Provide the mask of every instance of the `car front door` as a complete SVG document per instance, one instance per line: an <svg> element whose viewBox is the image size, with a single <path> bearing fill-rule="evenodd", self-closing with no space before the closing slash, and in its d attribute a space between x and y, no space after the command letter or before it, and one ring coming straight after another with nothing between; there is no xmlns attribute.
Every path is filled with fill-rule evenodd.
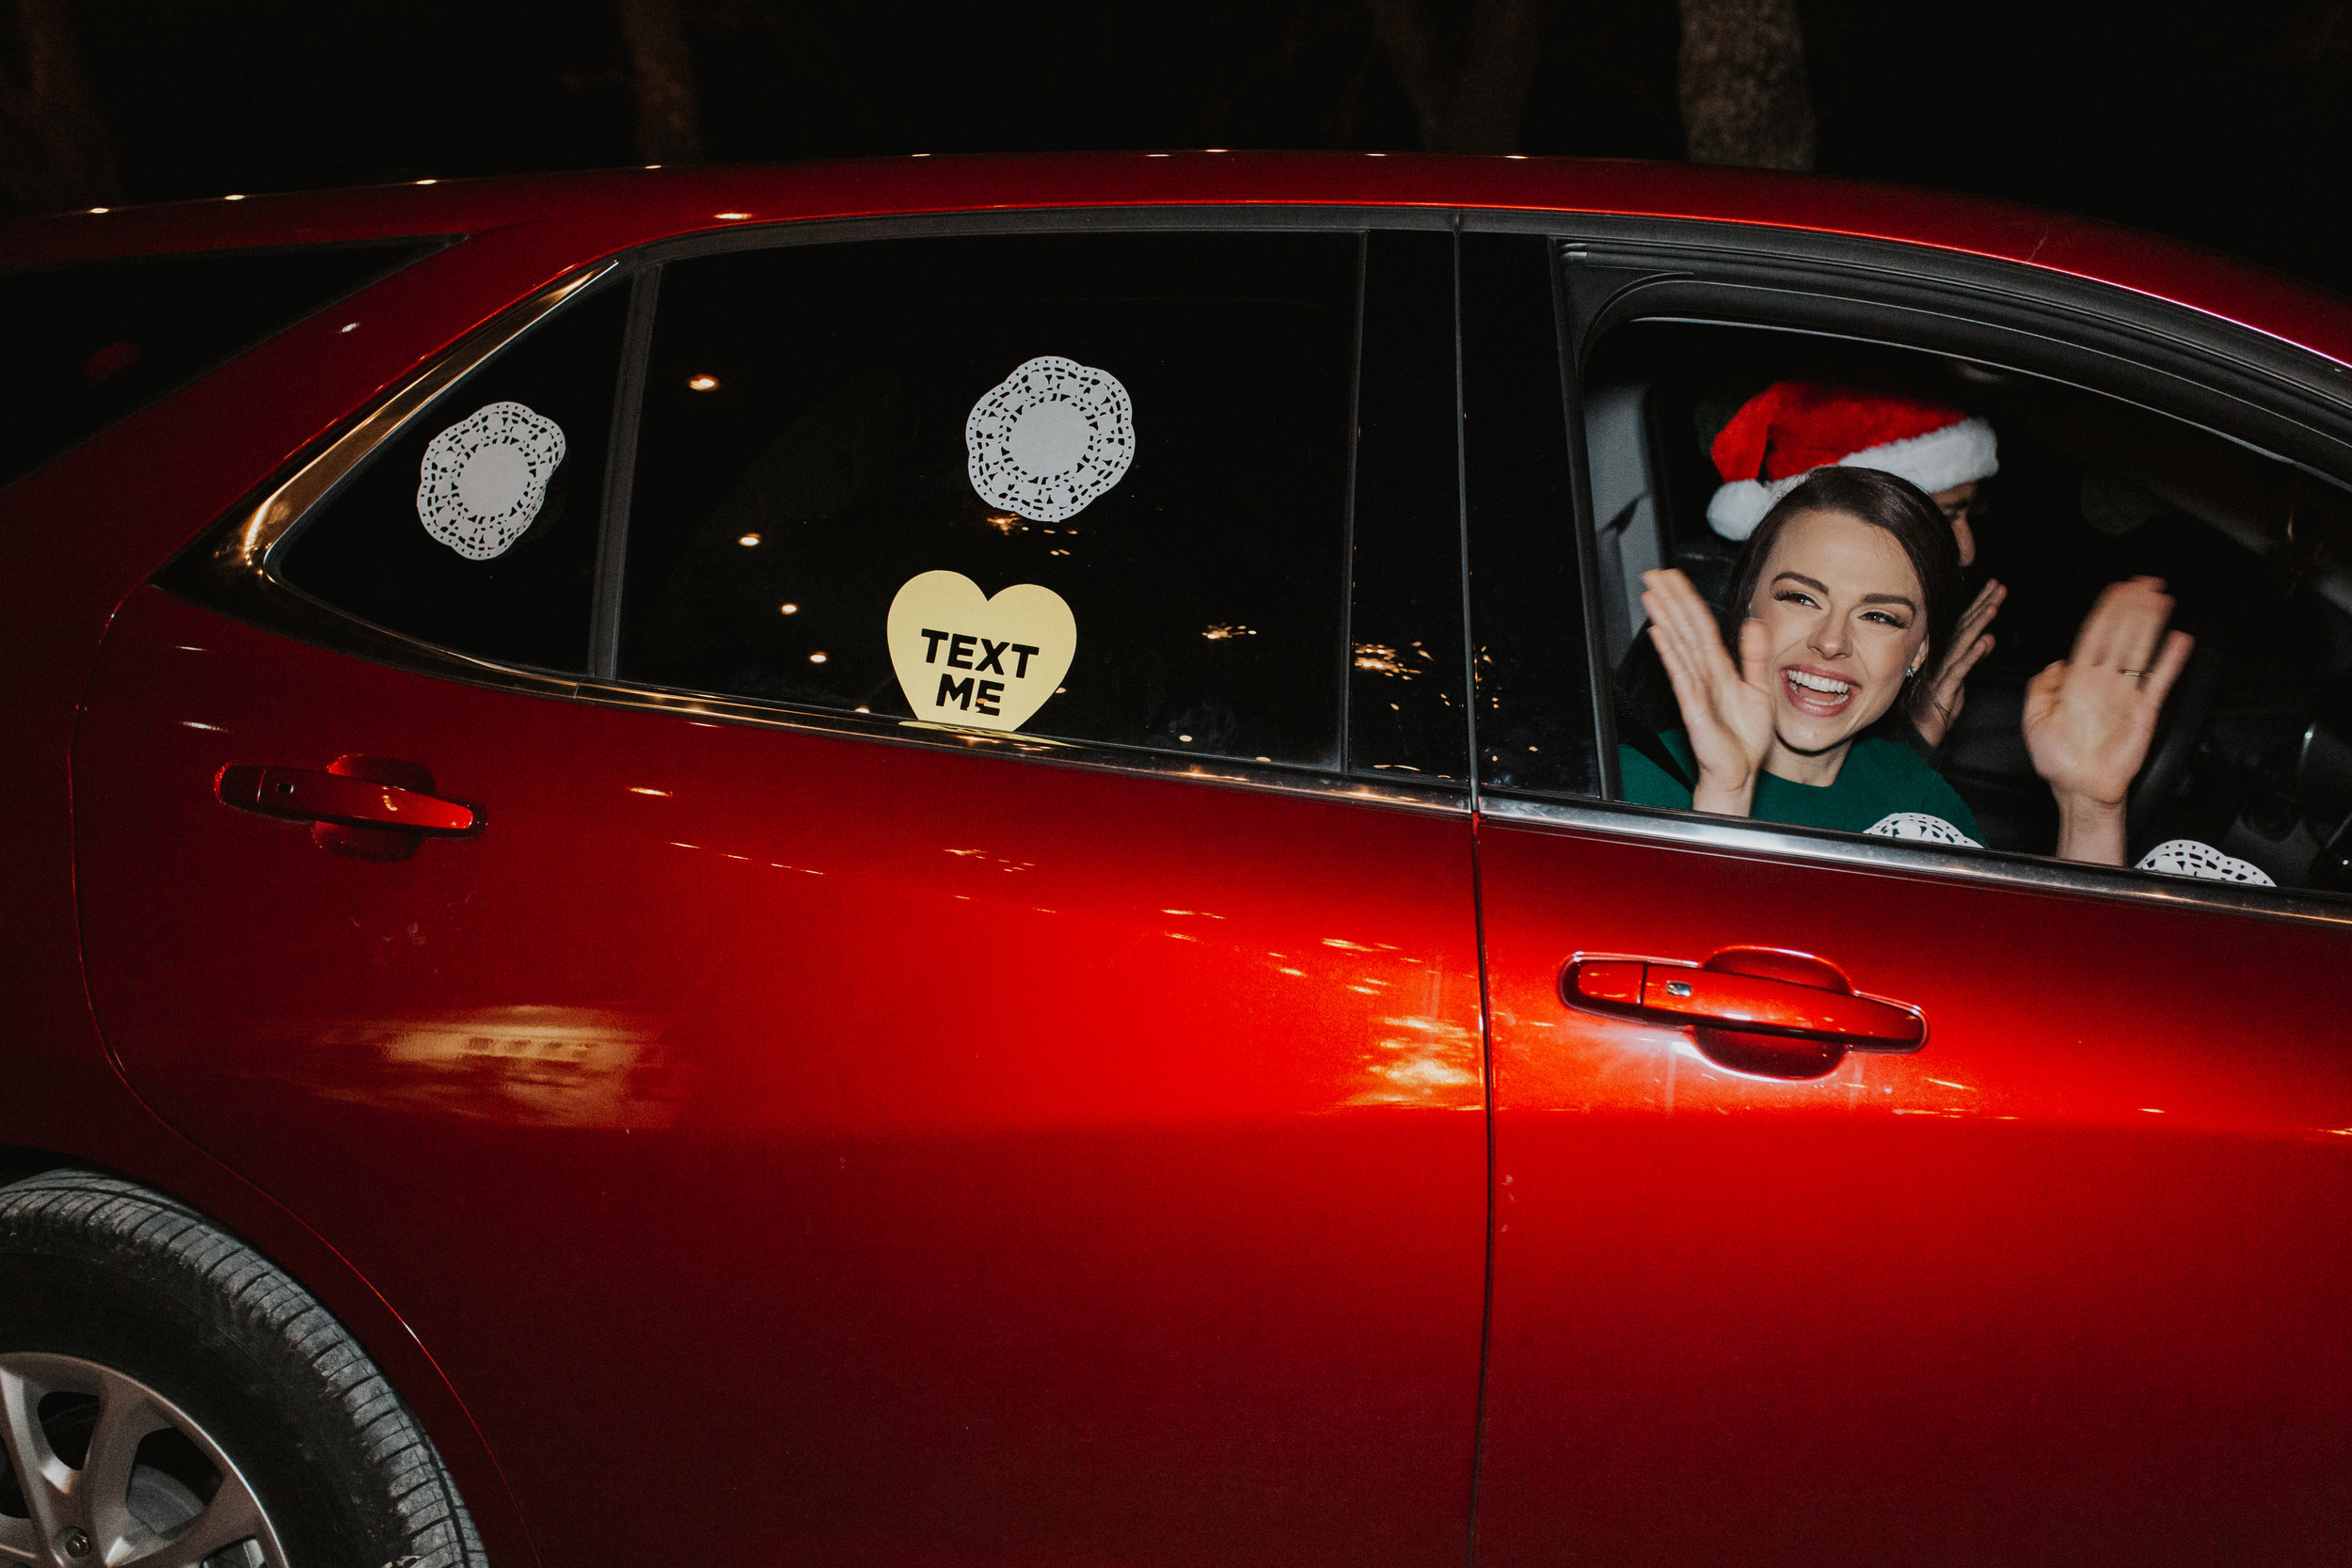
<svg viewBox="0 0 2352 1568"><path fill-rule="evenodd" d="M379 444L268 562L199 561L125 605L91 688L75 769L91 996L128 1078L160 1113L305 1216L401 1309L482 1426L548 1560L1137 1561L1454 1562L1467 1537L1485 1269L1486 1145L1470 827L1460 782L1417 780L1340 727L1348 588L1383 569L1345 553L1365 236L1345 232L919 239L674 260L566 305ZM1090 402L989 450L970 421L1035 412L1021 376L1056 356ZM1024 644L1038 672L1069 661L1025 728L961 722L1021 675ZM1025 582L1068 607L1076 652L1046 622L984 622L988 596ZM888 612L927 572L971 574L977 588L897 635ZM429 798L460 832L419 837L395 814ZM627 573L618 570L619 499L634 502ZM651 347L614 374L625 323ZM200 896L155 898L157 866ZM624 434L606 506L606 428Z"/></svg>
<svg viewBox="0 0 2352 1568"><path fill-rule="evenodd" d="M1478 847L1495 1089L1493 1308L1477 1523L1479 1562L2339 1561L2352 1538L2352 1343L2343 1307L2352 1290L2352 922L2340 905L1996 856L1606 804L1487 744ZM1472 462L1473 566L1479 635L1497 654L1479 716L1574 712L1603 624L1515 592L1533 560L1576 556L1551 514L1480 514ZM1605 531L1662 497L1611 483L1601 429L1587 423L1595 451L1588 518ZM1568 643L1549 683L1508 678ZM1823 1027L1883 1026L1885 1037L1824 1041ZM1584 567L1615 575L1625 562L1587 544ZM1740 1030L1760 1016L1793 1032Z"/></svg>

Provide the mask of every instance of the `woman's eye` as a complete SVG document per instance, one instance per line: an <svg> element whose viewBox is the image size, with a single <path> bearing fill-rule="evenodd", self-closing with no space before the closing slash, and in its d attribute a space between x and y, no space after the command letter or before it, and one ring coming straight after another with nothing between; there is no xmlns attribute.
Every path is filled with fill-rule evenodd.
<svg viewBox="0 0 2352 1568"><path fill-rule="evenodd" d="M1787 590L1774 594L1778 602L1794 604L1811 608L1815 602L1810 595L1801 591L1793 590Z"/></svg>
<svg viewBox="0 0 2352 1568"><path fill-rule="evenodd" d="M1884 611L1866 611L1866 618L1898 629L1907 629L1909 624L1907 620Z"/></svg>

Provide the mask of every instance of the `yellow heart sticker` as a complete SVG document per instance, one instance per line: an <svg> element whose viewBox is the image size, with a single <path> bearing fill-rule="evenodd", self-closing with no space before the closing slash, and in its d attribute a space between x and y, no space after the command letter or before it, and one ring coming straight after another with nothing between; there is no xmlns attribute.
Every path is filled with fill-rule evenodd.
<svg viewBox="0 0 2352 1568"><path fill-rule="evenodd" d="M973 580L953 571L936 570L917 575L897 592L886 618L886 639L892 663L907 703L916 719L999 731L1016 731L1056 692L1075 655L1075 617L1059 594L1042 585L1024 583L985 597Z"/></svg>

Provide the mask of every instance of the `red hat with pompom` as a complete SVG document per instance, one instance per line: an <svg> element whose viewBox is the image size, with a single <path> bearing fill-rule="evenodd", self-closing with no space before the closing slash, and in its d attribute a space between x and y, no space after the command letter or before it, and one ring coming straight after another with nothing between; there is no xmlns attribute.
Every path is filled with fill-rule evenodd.
<svg viewBox="0 0 2352 1568"><path fill-rule="evenodd" d="M1996 440L1990 423L1957 408L1925 400L1818 383L1786 381L1773 384L1743 404L1711 444L1710 454L1724 483L1710 500L1707 515L1713 531L1730 540L1745 540L1772 505L1812 471L1829 466L1869 467L1895 474L1931 494L1997 473Z"/></svg>

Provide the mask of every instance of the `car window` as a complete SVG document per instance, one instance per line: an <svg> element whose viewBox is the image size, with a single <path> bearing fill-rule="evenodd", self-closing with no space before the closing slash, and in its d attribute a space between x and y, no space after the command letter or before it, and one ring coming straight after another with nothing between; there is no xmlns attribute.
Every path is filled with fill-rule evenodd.
<svg viewBox="0 0 2352 1568"><path fill-rule="evenodd" d="M158 397L196 378L347 293L437 247L438 241L206 252L0 271L0 319L8 322L8 375L0 382L0 484L10 483Z"/></svg>
<svg viewBox="0 0 2352 1568"><path fill-rule="evenodd" d="M414 639L485 659L568 673L585 671L605 474L628 300L627 289L610 285L567 304L469 374L383 446L274 553L270 569L286 582L344 612Z"/></svg>
<svg viewBox="0 0 2352 1568"><path fill-rule="evenodd" d="M944 237L802 245L687 259L663 269L631 500L617 673L632 682L924 722L1327 768L1337 762L1351 408L1362 237L1354 233L1164 232Z"/></svg>
<svg viewBox="0 0 2352 1568"><path fill-rule="evenodd" d="M1583 399L1606 658L1613 668L1614 721L1628 743L1645 742L1680 723L1672 695L1645 652L1642 571L1678 565L1730 624L1726 598L1740 546L1708 520L1726 486L1718 436L1767 388L1797 383L1947 407L1997 432L1997 471L1980 481L1965 518L1976 551L1965 591L1997 579L2009 592L1990 627L1994 644L1969 676L1960 715L1937 746L1901 736L1963 801L1983 847L2045 856L2056 848L2059 815L2023 736L2028 682L2071 651L2077 629L2105 587L2138 575L2161 578L2175 602L2171 625L2194 636L2195 649L2166 703L2129 800L2126 864L2327 893L2352 889L2352 499L2339 484L2216 433L2075 386L1899 348L1691 322L1632 322L1605 334L1588 357ZM1526 635L1505 617L1481 638Z"/></svg>

